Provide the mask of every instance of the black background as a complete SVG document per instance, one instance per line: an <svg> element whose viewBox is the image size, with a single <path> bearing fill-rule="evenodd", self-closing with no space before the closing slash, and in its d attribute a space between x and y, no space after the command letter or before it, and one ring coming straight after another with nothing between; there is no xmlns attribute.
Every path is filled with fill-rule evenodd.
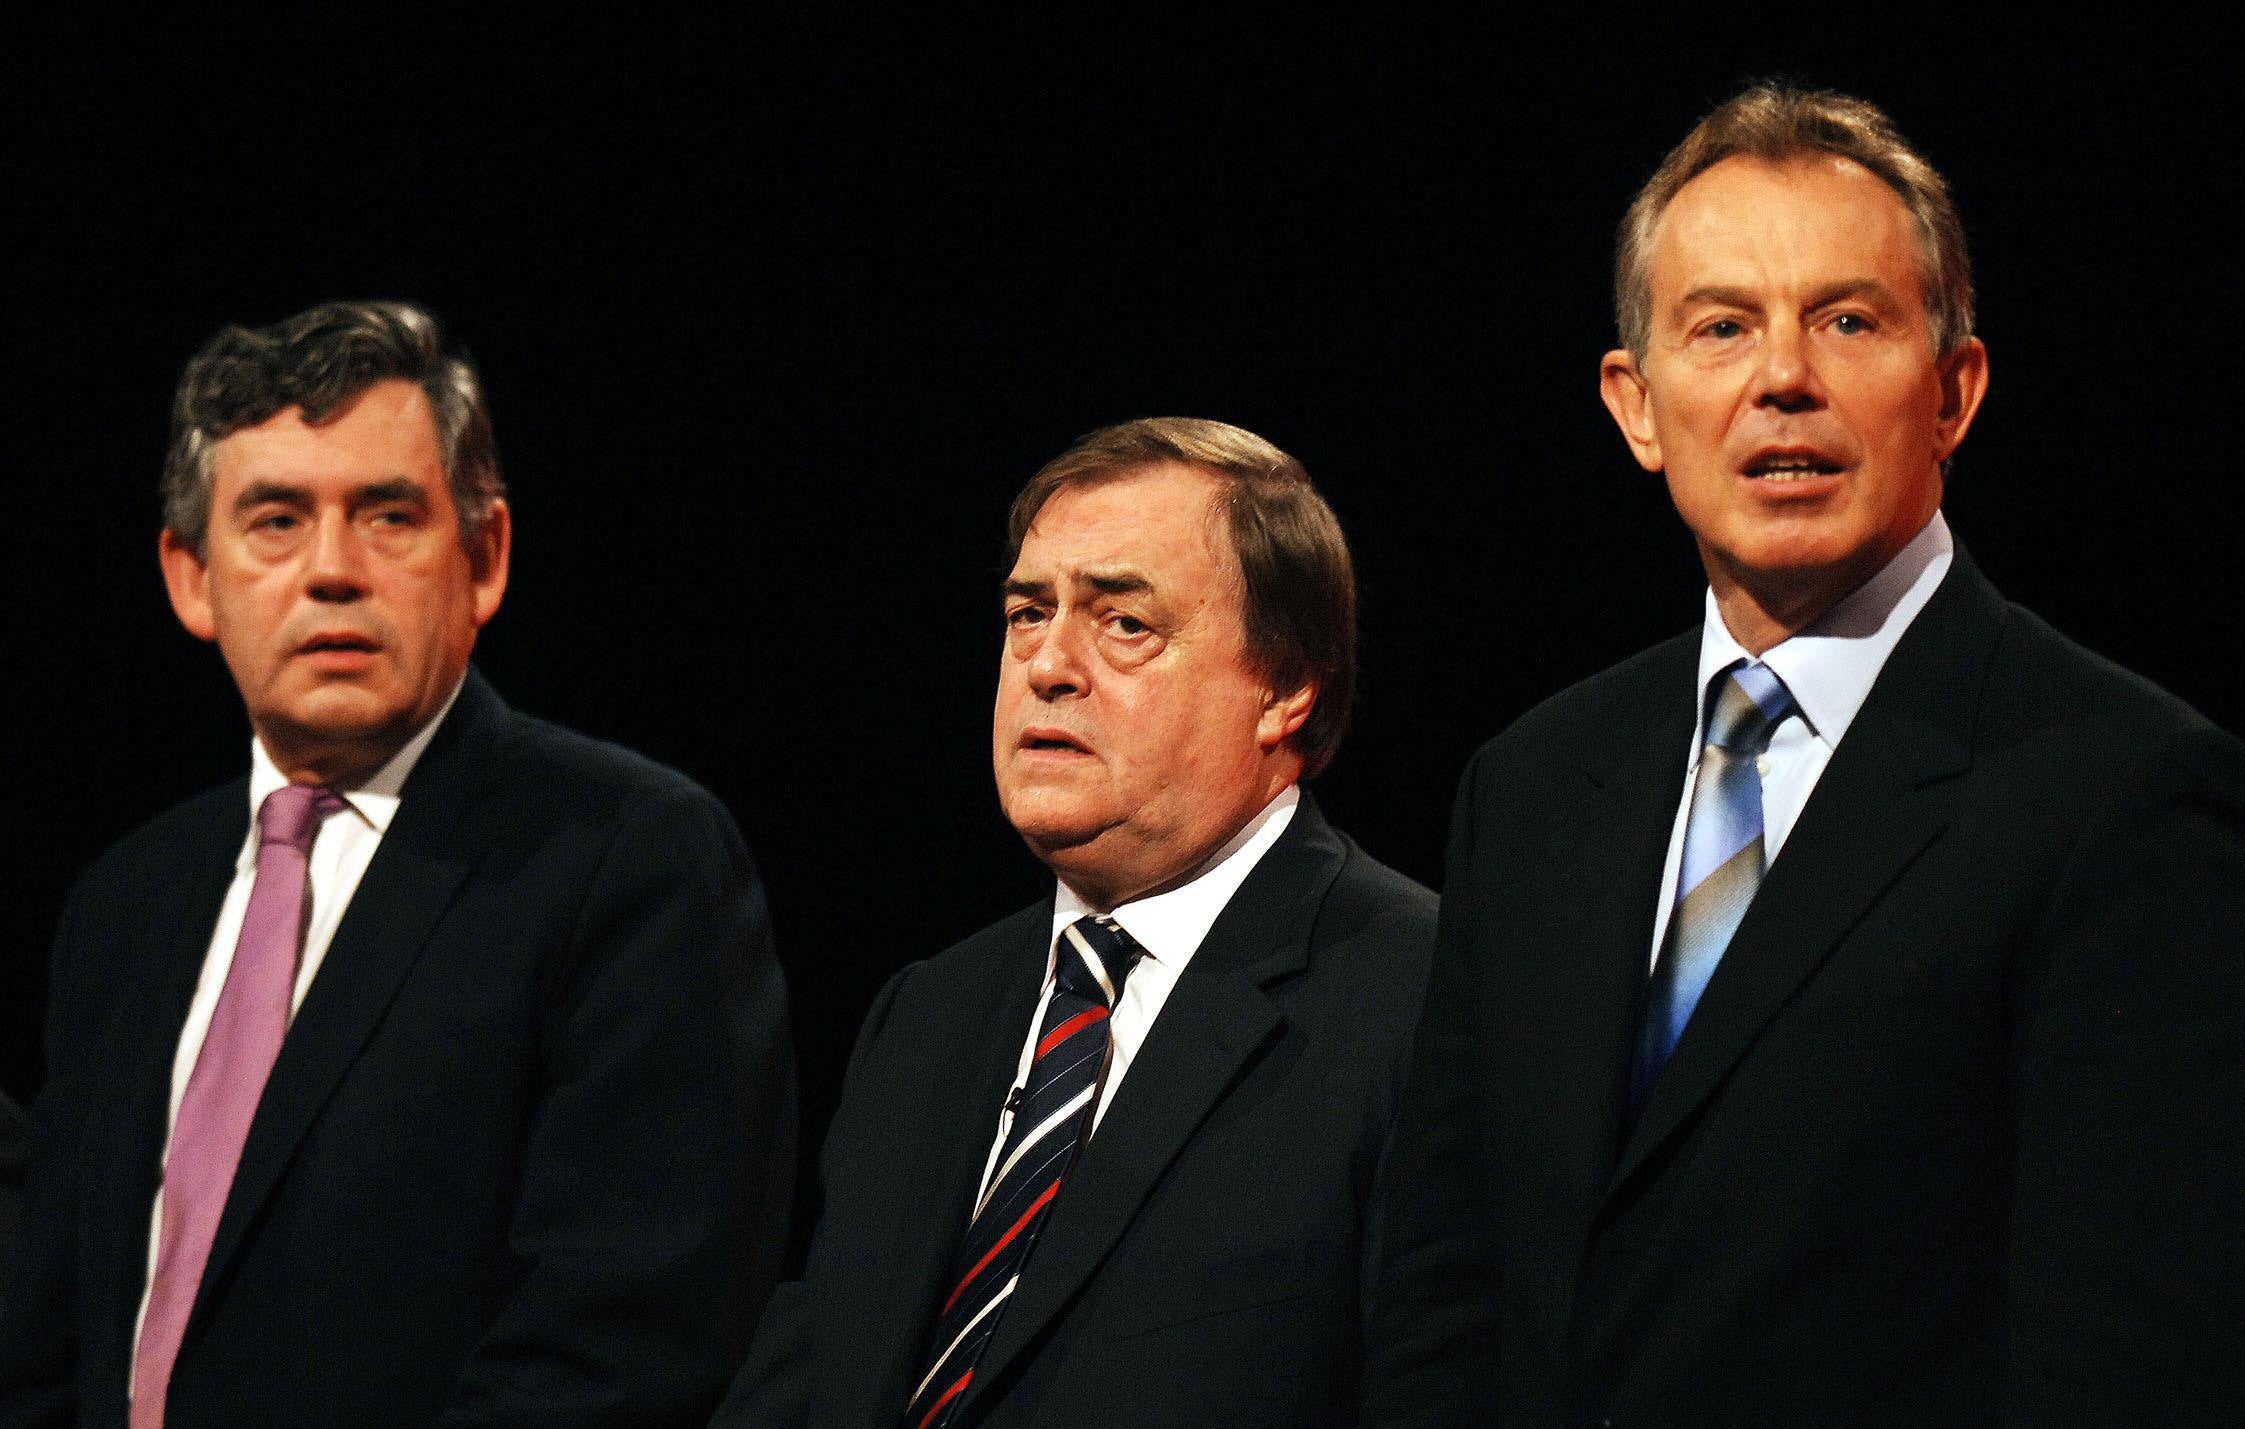
<svg viewBox="0 0 2245 1429"><path fill-rule="evenodd" d="M729 801L762 863L793 988L810 1132L824 1125L856 1020L882 978L1036 895L1042 878L996 812L986 755L1005 503L1031 470L1087 428L1141 414L1215 415L1263 433L1307 462L1354 539L1364 592L1364 695L1357 732L1318 794L1372 853L1434 883L1451 787L1472 748L1540 697L1698 619L1701 578L1661 486L1633 465L1596 397L1613 222L1666 147L1744 79L1777 72L1879 101L1952 178L1977 257L1994 389L1951 480L1951 525L2010 596L2239 728L2236 474L2238 127L2226 69L2180 34L1775 25L1546 28L1499 16L1323 23L1213 11L1161 24L1090 10L948 28L750 18L476 35L371 11L296 31L27 35L7 64L10 243L10 895L0 962L0 1082L20 1094L37 1084L36 1014L46 939L74 871L155 810L244 767L247 728L216 656L177 630L156 577L154 487L177 366L221 322L265 322L331 297L408 297L443 316L484 368L517 517L513 587L477 658L510 702L680 766Z"/></svg>

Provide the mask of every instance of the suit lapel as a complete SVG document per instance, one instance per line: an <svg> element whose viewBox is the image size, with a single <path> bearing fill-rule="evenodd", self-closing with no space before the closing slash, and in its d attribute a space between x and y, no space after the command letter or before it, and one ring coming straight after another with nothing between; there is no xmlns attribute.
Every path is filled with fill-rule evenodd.
<svg viewBox="0 0 2245 1429"><path fill-rule="evenodd" d="M1278 1029L1283 1018L1263 988L1306 967L1316 911L1347 853L1305 792L1288 828L1231 899L1173 989L1094 1136L1066 1179L1030 1261L976 1372L977 1385L993 1384L1079 1292L1123 1234L1153 1186L1246 1065Z"/></svg>
<svg viewBox="0 0 2245 1429"><path fill-rule="evenodd" d="M1950 574L1893 651L1746 913L1628 1139L1614 1180L1617 1190L1710 1097L1762 1029L1945 825L1947 802L1936 786L1964 772L1970 765L1972 715L2000 627L2002 602L1959 548Z"/></svg>
<svg viewBox="0 0 2245 1429"><path fill-rule="evenodd" d="M247 780L237 780L212 794L212 816L196 822L176 876L156 881L146 915L150 955L141 972L150 996L100 1101L113 1110L115 1133L94 1141L93 1154L99 1158L82 1182L99 1208L89 1208L86 1224L103 1228L108 1243L89 1252L109 1262L111 1274L87 1276L88 1293L110 1296L110 1304L88 1307L88 1321L108 1326L113 1336L107 1345L88 1347L88 1360L118 1366L108 1382L127 1384L138 1307L149 1273L149 1221L169 1134L171 1082L179 1040L248 827Z"/></svg>
<svg viewBox="0 0 2245 1429"><path fill-rule="evenodd" d="M1547 865L1558 872L1548 894L1562 935L1516 962L1533 981L1498 993L1523 1011L1505 1022L1500 1036L1518 1040L1553 1116L1538 1118L1558 1144L1546 1147L1571 1194L1571 1205L1596 1206L1611 1178L1628 1126L1628 1086L1652 945L1652 928L1666 850L1681 794L1694 715L1691 697L1698 639L1687 634L1657 651L1620 719L1586 740L1579 760L1588 785L1567 824L1574 844ZM1546 1305L1554 1327L1565 1324L1565 1306Z"/></svg>
<svg viewBox="0 0 2245 1429"><path fill-rule="evenodd" d="M839 1402L857 1406L833 1422L884 1424L900 1416L927 1365L936 1311L946 1293L988 1155L1040 994L1050 951L1050 898L992 930L992 944L970 962L970 974L941 990L945 1001L926 1021L967 1054L955 1058L946 1047L928 1047L925 1074L887 1091L897 1096L886 1123L897 1131L892 1164L880 1173L903 1190L891 1202L916 1208L875 1228L878 1239L847 1263L852 1288L835 1297L862 1321L866 1346L887 1347L885 1360L872 1367L857 1365L837 1388Z"/></svg>
<svg viewBox="0 0 2245 1429"><path fill-rule="evenodd" d="M319 1112L388 1010L391 1001L481 850L468 827L471 815L486 797L507 710L472 670L457 702L402 788L399 809L355 893L317 975L283 1043L252 1122L215 1238L188 1331L190 1337L255 1219Z"/></svg>

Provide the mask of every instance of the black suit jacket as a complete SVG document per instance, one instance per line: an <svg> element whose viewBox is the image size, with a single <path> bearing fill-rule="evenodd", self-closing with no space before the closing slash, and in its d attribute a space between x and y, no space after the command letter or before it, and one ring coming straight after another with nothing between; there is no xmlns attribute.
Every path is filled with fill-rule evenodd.
<svg viewBox="0 0 2245 1429"><path fill-rule="evenodd" d="M2237 1423L2245 1358L2245 749L2170 697L2073 645L1997 595L1962 554L1898 645L1774 862L1662 1076L1633 1121L1626 1100L1661 874L1695 713L1696 631L1553 698L1480 751L1459 794L1435 979L1404 1116L1375 1374L1378 1423L1473 1425L1988 1425Z"/></svg>
<svg viewBox="0 0 2245 1429"><path fill-rule="evenodd" d="M962 1425L1307 1426L1350 1422L1356 1402L1367 1206L1384 1152L1433 937L1433 895L1368 858L1327 825L1306 795L1287 829L1235 894L1184 971L1062 1192L978 1371ZM826 1202L802 1281L780 1287L718 1426L855 1429L896 1424L926 1364L930 1334L1039 994L1052 932L1049 899L894 977L865 1022L822 1162Z"/></svg>
<svg viewBox="0 0 2245 1429"><path fill-rule="evenodd" d="M401 803L287 1036L257 1110L174 1371L169 1426L699 1425L728 1381L776 1268L791 1185L793 1092L782 989L759 883L727 812L695 784L636 756L513 713L473 674L402 790ZM41 1129L19 1279L0 1330L0 1425L122 1429L176 1043L249 819L239 780L168 812L105 855L76 887L54 948L48 1083L34 1109Z"/></svg>

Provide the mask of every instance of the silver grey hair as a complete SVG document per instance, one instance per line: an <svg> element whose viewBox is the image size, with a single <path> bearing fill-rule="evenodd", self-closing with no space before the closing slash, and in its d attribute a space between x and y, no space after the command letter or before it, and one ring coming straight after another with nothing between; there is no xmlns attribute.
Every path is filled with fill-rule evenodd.
<svg viewBox="0 0 2245 1429"><path fill-rule="evenodd" d="M218 442L241 428L257 425L292 405L301 408L307 421L319 423L380 381L402 378L419 386L430 402L464 547L473 558L494 503L506 495L480 378L466 356L446 350L437 320L419 308L399 302L343 302L320 305L261 329L229 325L187 363L175 395L162 491L165 527L200 556L205 553L212 501L212 454Z"/></svg>

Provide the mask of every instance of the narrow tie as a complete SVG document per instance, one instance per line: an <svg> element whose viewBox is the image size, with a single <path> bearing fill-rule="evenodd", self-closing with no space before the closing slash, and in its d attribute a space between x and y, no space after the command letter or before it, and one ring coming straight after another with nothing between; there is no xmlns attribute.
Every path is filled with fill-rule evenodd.
<svg viewBox="0 0 2245 1429"><path fill-rule="evenodd" d="M287 784L261 803L255 879L234 956L178 1110L163 1171L163 1201L159 1248L133 1369L130 1429L161 1429L172 1371L249 1127L288 1026L306 916L309 850L321 820L344 806L342 798L322 787Z"/></svg>
<svg viewBox="0 0 2245 1429"><path fill-rule="evenodd" d="M973 1215L936 1321L926 1373L912 1394L902 1422L906 1429L944 1429L964 1406L979 1357L992 1336L1079 1146L1088 1139L1110 1042L1108 1021L1138 946L1120 928L1088 916L1067 926L1056 943L1055 986L1042 1018L1032 1062L991 1181Z"/></svg>
<svg viewBox="0 0 2245 1429"><path fill-rule="evenodd" d="M1762 789L1758 763L1777 725L1794 712L1794 701L1780 679L1764 665L1734 665L1710 685L1711 703L1676 882L1677 899L1648 988L1646 1019L1633 1081L1633 1105L1640 1105L1670 1057L1760 883L1765 870Z"/></svg>

